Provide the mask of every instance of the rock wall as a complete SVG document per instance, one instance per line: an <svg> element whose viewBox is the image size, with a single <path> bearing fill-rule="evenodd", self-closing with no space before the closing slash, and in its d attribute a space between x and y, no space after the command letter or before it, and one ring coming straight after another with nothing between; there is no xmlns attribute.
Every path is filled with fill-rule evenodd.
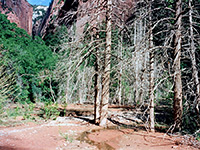
<svg viewBox="0 0 200 150"><path fill-rule="evenodd" d="M36 35L43 35L44 38L46 32L50 30L51 32L58 26L64 25L68 27L68 28L72 26L74 22L76 26L76 32L79 34L83 33L84 27L87 22L91 22L89 23L95 26L97 22L97 18L101 21L106 18L105 17L105 7L103 7L104 3L104 0L66 0L64 3L64 0L54 0L50 6L48 10L46 15L38 28L36 32ZM125 11L125 16L123 16L126 21L130 15L130 10L135 4L135 0L123 0L118 1L114 1L115 6L113 10L113 18L112 18L114 22L122 20L122 12L121 10Z"/></svg>
<svg viewBox="0 0 200 150"><path fill-rule="evenodd" d="M59 13L59 12L64 4L65 3L61 0L53 0L50 5L46 12L46 13L43 19L35 23L35 25L33 27L33 36L37 35L41 35L44 36L46 32L47 28L49 28L49 25L53 23L53 21L55 25L57 23L55 23L56 21L54 20L58 17Z"/></svg>
<svg viewBox="0 0 200 150"><path fill-rule="evenodd" d="M25 29L30 36L32 33L32 23L33 9L31 5L25 0L1 0L0 3L0 11L8 16L8 18L11 22L15 22L18 26L19 27Z"/></svg>

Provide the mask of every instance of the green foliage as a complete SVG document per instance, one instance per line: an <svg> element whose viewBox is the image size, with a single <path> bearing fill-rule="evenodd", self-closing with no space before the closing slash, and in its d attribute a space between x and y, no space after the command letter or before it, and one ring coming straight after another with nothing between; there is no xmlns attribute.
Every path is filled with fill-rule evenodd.
<svg viewBox="0 0 200 150"><path fill-rule="evenodd" d="M54 32L51 32L47 33L47 34L44 38L44 40L47 46L56 47L60 48L59 45L65 41L63 41L66 37L67 39L67 27L65 26L60 26L62 27L58 27Z"/></svg>
<svg viewBox="0 0 200 150"><path fill-rule="evenodd" d="M10 118L11 117L16 118L17 116L21 116L22 114L22 110L20 106L18 104L15 108L11 109L6 109L6 113L7 117L6 115L7 119L9 117Z"/></svg>
<svg viewBox="0 0 200 150"><path fill-rule="evenodd" d="M200 140L200 132L197 132L196 134L196 138L199 142Z"/></svg>
<svg viewBox="0 0 200 150"><path fill-rule="evenodd" d="M58 104L56 103L51 102L47 102L43 108L43 117L46 119L56 119L59 115L60 114Z"/></svg>
<svg viewBox="0 0 200 150"><path fill-rule="evenodd" d="M25 119L29 119L33 120L36 119L32 116L34 113L35 104L33 103L28 104L24 105L24 109L25 111L23 113L23 118Z"/></svg>
<svg viewBox="0 0 200 150"><path fill-rule="evenodd" d="M46 102L42 107L39 106L39 102L38 105L35 103L23 103L25 104L18 103L7 106L5 106L4 111L4 113L0 115L1 118L5 118L7 120L19 118L18 121L20 121L25 120L23 121L30 120L35 121L43 119L47 120L50 119L56 119L60 114L60 113L59 109L58 104L50 102ZM35 107L38 106L40 107Z"/></svg>
<svg viewBox="0 0 200 150"><path fill-rule="evenodd" d="M17 88L16 89L15 83L16 85L15 78L15 72L12 72L14 71L10 69L6 69L6 65L5 67L4 62L6 61L4 57L2 56L1 55L0 66L0 113L1 115L4 111L4 109L3 109L5 104L9 102L10 102L10 98L15 92ZM2 53L2 48L0 45L0 53Z"/></svg>
<svg viewBox="0 0 200 150"><path fill-rule="evenodd" d="M187 133L194 133L198 130L199 130L200 125L199 124L200 119L198 115L197 114L197 113L193 108L189 102L186 102L185 98L183 101L184 104L185 102L185 107L183 107L183 119L182 130Z"/></svg>
<svg viewBox="0 0 200 150"><path fill-rule="evenodd" d="M37 95L36 91L43 88L45 88L40 85L41 81L38 75L39 73L44 70L51 70L55 64L56 59L53 55L52 51L47 47L40 37L35 37L33 40L26 32L26 31L17 27L16 24L10 22L5 15L1 14L0 15L0 42L2 46L3 52L3 56L6 57L6 62L5 60L4 65L8 68L12 68L16 74L16 79L17 85L19 90L17 95L13 95L13 98L17 96L19 96L14 100L27 101L25 102L35 101L35 95ZM44 91L41 91L40 95L44 95L41 93Z"/></svg>
<svg viewBox="0 0 200 150"><path fill-rule="evenodd" d="M9 118L15 118L16 120L16 117L21 116L22 116L24 120L29 120L27 119L32 120L36 119L33 117L35 105L34 103L30 103L30 104L25 103L24 105L18 104L12 109L8 108L7 110L6 108L6 116L4 117Z"/></svg>

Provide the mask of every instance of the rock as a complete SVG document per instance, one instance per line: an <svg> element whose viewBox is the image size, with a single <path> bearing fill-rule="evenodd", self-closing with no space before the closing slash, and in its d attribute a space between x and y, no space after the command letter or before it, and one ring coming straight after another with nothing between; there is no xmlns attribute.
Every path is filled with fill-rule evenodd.
<svg viewBox="0 0 200 150"><path fill-rule="evenodd" d="M99 7L102 12L99 16L99 21L101 21L106 18L105 17L105 13L104 8L100 5L98 5L96 1L90 0L78 1L80 0L70 0L66 1L62 0L54 0L49 7L45 16L42 21L41 20L40 26L36 32L36 35L43 35L43 38L47 32L53 32L58 25L60 26L64 25L70 29L75 22L76 28L76 33L77 33L76 37L80 36L83 32L86 24L88 21L93 26L95 26L98 22L96 18L97 18L97 11L99 14ZM114 22L120 22L123 17L121 13L121 9L126 10L124 18L126 21L131 16L130 11L131 13L130 9L132 9L135 4L135 0L125 0L123 1L114 1L116 7L114 7L113 14L115 14L112 18Z"/></svg>
<svg viewBox="0 0 200 150"><path fill-rule="evenodd" d="M46 32L47 29L51 23L55 21L55 20L59 14L59 12L64 4L64 1L62 0L53 0L50 5L46 12L45 16L44 17L39 23L39 24L40 25L36 24L37 27L34 27L34 35L42 35L44 36Z"/></svg>
<svg viewBox="0 0 200 150"><path fill-rule="evenodd" d="M16 23L18 26L19 27L25 29L30 36L32 33L32 21L33 9L31 5L25 0L14 0L16 1L10 0L1 0L0 3L0 9L1 13L5 14L7 15L9 20L12 22Z"/></svg>

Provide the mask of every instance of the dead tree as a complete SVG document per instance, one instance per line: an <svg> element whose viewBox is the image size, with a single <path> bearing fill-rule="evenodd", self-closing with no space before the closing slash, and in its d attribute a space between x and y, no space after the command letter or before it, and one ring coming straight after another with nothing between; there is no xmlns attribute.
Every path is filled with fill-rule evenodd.
<svg viewBox="0 0 200 150"><path fill-rule="evenodd" d="M102 95L101 108L100 113L101 111L100 117L100 121L99 125L102 126L106 126L107 121L108 109L109 96L110 82L110 67L111 61L110 63L111 55L111 28L111 22L112 4L112 0L106 0L106 46L104 56L104 71L102 83Z"/></svg>
<svg viewBox="0 0 200 150"><path fill-rule="evenodd" d="M196 62L196 58L195 54L196 50L195 44L193 25L193 13L192 0L189 0L189 15L190 31L190 56L192 63L192 70L193 70L192 74L194 82L195 88L195 99L194 104L196 108L197 114L199 114L199 107L198 107L200 100L200 85L198 77L198 71L196 66L197 66Z"/></svg>
<svg viewBox="0 0 200 150"><path fill-rule="evenodd" d="M95 98L94 107L94 120L95 124L99 124L100 122L100 107L102 88L102 84L101 80L102 78L101 73L100 62L101 64L100 59L99 49L97 46L96 50L95 61L95 78L94 85L95 89L94 100ZM98 27L96 33L96 38L99 39L99 34ZM98 17L97 15L97 19L98 21Z"/></svg>
<svg viewBox="0 0 200 150"><path fill-rule="evenodd" d="M149 47L150 55L149 53L150 57L149 60L150 64L150 68L149 85L149 90L150 106L150 131L153 132L155 131L155 124L154 119L155 121L154 110L154 98L155 100L154 91L154 50L152 49L153 47L153 41L152 24L152 15L151 11L152 11L151 9L152 5L150 0L149 2Z"/></svg>
<svg viewBox="0 0 200 150"><path fill-rule="evenodd" d="M181 35L182 19L182 0L178 0L176 1L175 20L176 20L175 27L174 44L174 62L173 66L174 74L174 103L173 107L174 113L174 126L176 129L180 129L181 124L182 120L183 109L182 102L182 87L181 70L180 66L181 60L181 49L182 43L181 45L182 39Z"/></svg>

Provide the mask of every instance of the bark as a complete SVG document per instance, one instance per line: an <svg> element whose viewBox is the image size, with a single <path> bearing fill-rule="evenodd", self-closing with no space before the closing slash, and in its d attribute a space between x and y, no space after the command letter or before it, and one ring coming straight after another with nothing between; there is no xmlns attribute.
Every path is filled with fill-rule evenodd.
<svg viewBox="0 0 200 150"><path fill-rule="evenodd" d="M69 80L67 79L66 87L65 94L65 103L68 104L69 102Z"/></svg>
<svg viewBox="0 0 200 150"><path fill-rule="evenodd" d="M200 101L200 86L198 76L198 71L196 65L196 58L195 54L196 50L194 39L193 23L193 18L192 14L193 14L192 4L192 0L189 0L189 7L190 9L189 14L190 30L190 55L192 63L192 68L193 72L192 74L194 82L195 88L195 98L196 98L194 102L195 107L197 112L197 114L199 114L199 110L198 106Z"/></svg>
<svg viewBox="0 0 200 150"><path fill-rule="evenodd" d="M135 82L133 89L134 89L135 95L135 103L140 105L143 104L144 100L145 85L143 81L144 81L145 75L144 73L145 69L145 62L146 57L145 56L146 52L144 52L144 49L148 48L146 47L148 40L147 42L143 42L146 33L145 32L146 26L145 19L141 17L141 18L136 20L134 24L134 47L135 47L133 59L134 64ZM145 10L141 9L138 15L141 16Z"/></svg>
<svg viewBox="0 0 200 150"><path fill-rule="evenodd" d="M102 85L102 96L101 107L100 124L98 125L102 126L106 126L107 122L108 108L109 96L110 78L110 67L111 49L111 14L112 0L107 0L106 7L106 25L107 23L106 32L106 47L104 57L105 57L104 64L104 71Z"/></svg>
<svg viewBox="0 0 200 150"><path fill-rule="evenodd" d="M79 103L82 104L86 101L85 100L87 88L85 84L86 84L85 81L85 76L87 73L85 69L81 72L80 70L79 74L80 78L79 76L79 80L81 83L80 82L79 93Z"/></svg>
<svg viewBox="0 0 200 150"><path fill-rule="evenodd" d="M99 125L100 121L100 112L101 114L100 109L101 111L100 106L100 105L102 94L102 75L100 65L101 65L100 58L99 49L97 46L96 50L96 54L95 67L95 73L96 71L95 78L95 86L94 84L95 89L95 93L94 97L95 95L94 111L94 120L95 124ZM97 27L95 31L93 32L96 33L96 38L98 41L99 37L99 33L98 24L100 21L100 16L97 11L97 21L96 23ZM100 5L98 0L97 4L98 6Z"/></svg>
<svg viewBox="0 0 200 150"><path fill-rule="evenodd" d="M142 104L143 100L142 99L143 92L142 85L142 75L141 71L142 69L142 65L141 60L143 59L142 56L142 50L141 52L142 47L140 42L142 41L143 35L143 19L140 19L138 24L138 26L136 22L136 33L137 31L136 36L137 34L136 41L136 49L135 47L136 55L136 63L135 68L136 66L135 72L136 88L135 100L137 104ZM141 11L140 14L141 16Z"/></svg>
<svg viewBox="0 0 200 150"><path fill-rule="evenodd" d="M151 7L151 3L149 0L149 26L150 24L149 33L149 42L150 58L150 75L149 79L150 83L148 84L150 84L149 89L150 107L150 131L153 132L155 131L155 124L154 119L155 121L154 110L154 98L155 100L154 91L154 53L152 49L153 47L153 41L152 24L152 18Z"/></svg>
<svg viewBox="0 0 200 150"><path fill-rule="evenodd" d="M122 103L122 76L123 70L122 66L123 48L123 42L124 28L125 25L124 24L125 21L124 16L124 12L122 12L122 20L123 18L122 23L122 29L120 38L119 51L119 85L118 89L119 87L118 94L118 105L121 105Z"/></svg>
<svg viewBox="0 0 200 150"><path fill-rule="evenodd" d="M177 0L176 5L176 22L175 26L176 26L175 32L174 47L175 45L174 56L174 62L173 66L174 74L174 107L173 105L174 113L174 124L176 129L180 129L181 124L182 120L183 109L182 102L182 87L181 70L180 66L181 56L181 45L182 39L181 35L182 17L182 0Z"/></svg>
<svg viewBox="0 0 200 150"><path fill-rule="evenodd" d="M141 38L140 37L141 33L140 35L141 27L140 29L141 25L141 20L138 26L138 22L137 22L133 25L135 25L135 31L134 36L135 42L134 40L135 50L135 57L134 55L135 59L135 100L136 104L140 104L140 97L139 99L141 84L140 75L141 65L140 61L141 59L141 55L142 55L139 49L140 49L140 45L139 43Z"/></svg>
<svg viewBox="0 0 200 150"><path fill-rule="evenodd" d="M101 83L101 76L99 68L99 65L100 61L99 63L98 47L96 51L96 55L95 70L96 74L95 75L95 86L94 84L95 90L95 99L94 114L94 118L95 124L99 124L100 122L100 106L102 86ZM98 34L97 37L98 39Z"/></svg>

